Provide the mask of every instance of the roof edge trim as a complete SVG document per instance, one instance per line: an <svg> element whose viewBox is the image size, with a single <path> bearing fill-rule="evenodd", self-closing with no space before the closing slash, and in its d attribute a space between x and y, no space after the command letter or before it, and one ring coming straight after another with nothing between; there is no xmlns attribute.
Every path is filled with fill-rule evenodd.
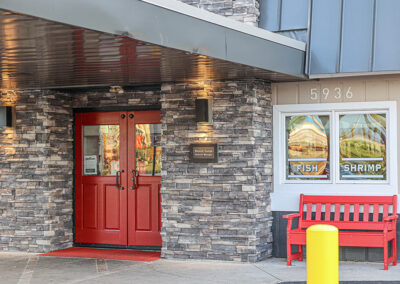
<svg viewBox="0 0 400 284"><path fill-rule="evenodd" d="M181 2L176 0L138 0L140 1L166 9L188 16L237 31L260 38L266 40L275 42L282 45L304 51L306 50L306 43L282 35L257 27L249 25L205 10Z"/></svg>
<svg viewBox="0 0 400 284"><path fill-rule="evenodd" d="M308 77L310 80L315 79L323 79L338 78L359 77L380 76L388 75L388 76L392 75L396 75L400 74L400 70L395 70L391 71L383 71L363 72L347 72L337 73L317 74L309 74Z"/></svg>

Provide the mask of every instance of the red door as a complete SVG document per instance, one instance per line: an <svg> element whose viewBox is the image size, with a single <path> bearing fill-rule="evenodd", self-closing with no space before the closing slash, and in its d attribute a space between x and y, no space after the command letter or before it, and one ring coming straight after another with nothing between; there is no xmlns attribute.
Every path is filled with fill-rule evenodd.
<svg viewBox="0 0 400 284"><path fill-rule="evenodd" d="M75 193L75 243L90 243L141 246L161 246L160 230L161 226L160 188L161 182L161 148L159 143L161 135L160 111L140 111L136 112L86 113L76 114L76 166L75 174L76 178Z"/></svg>
<svg viewBox="0 0 400 284"><path fill-rule="evenodd" d="M161 246L161 199L160 195L161 177L161 149L160 145L161 135L161 115L160 111L139 111L128 113L128 129L130 130L128 152L128 162L129 174L128 185L129 189L128 194L128 245L155 246Z"/></svg>

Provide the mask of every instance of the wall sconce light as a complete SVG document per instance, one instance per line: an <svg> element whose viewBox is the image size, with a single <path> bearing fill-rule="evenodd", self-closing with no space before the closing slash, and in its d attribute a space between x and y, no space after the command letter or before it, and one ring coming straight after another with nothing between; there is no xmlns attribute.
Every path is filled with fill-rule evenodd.
<svg viewBox="0 0 400 284"><path fill-rule="evenodd" d="M111 93L115 93L122 94L124 93L124 89L120 86L110 86L109 92Z"/></svg>
<svg viewBox="0 0 400 284"><path fill-rule="evenodd" d="M12 127L13 125L13 111L14 113L13 107L9 106L0 106L0 127Z"/></svg>
<svg viewBox="0 0 400 284"><path fill-rule="evenodd" d="M210 98L207 98L203 99L196 99L195 102L196 122L203 122L212 123L212 101Z"/></svg>

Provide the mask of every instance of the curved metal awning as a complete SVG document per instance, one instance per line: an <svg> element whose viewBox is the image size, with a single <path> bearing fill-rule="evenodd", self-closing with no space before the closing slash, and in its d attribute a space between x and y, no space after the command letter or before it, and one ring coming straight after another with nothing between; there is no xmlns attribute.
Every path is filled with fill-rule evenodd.
<svg viewBox="0 0 400 284"><path fill-rule="evenodd" d="M37 0L33 1L19 0L0 0L0 73L0 88L52 88L82 86L137 85L173 82L257 78L273 81L288 81L304 79L305 44L301 42L257 28L172 0Z"/></svg>

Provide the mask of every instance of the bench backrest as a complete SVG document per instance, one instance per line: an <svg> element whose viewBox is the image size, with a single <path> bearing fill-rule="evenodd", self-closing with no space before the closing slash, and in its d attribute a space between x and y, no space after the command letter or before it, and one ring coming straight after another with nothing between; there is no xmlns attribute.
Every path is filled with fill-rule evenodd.
<svg viewBox="0 0 400 284"><path fill-rule="evenodd" d="M305 229L314 224L330 224L335 226L342 230L384 230L384 224L383 219L397 213L397 195L391 196L315 196L302 194L300 197L300 206L299 211L300 215L299 222L299 228ZM391 223L388 229L392 230Z"/></svg>

